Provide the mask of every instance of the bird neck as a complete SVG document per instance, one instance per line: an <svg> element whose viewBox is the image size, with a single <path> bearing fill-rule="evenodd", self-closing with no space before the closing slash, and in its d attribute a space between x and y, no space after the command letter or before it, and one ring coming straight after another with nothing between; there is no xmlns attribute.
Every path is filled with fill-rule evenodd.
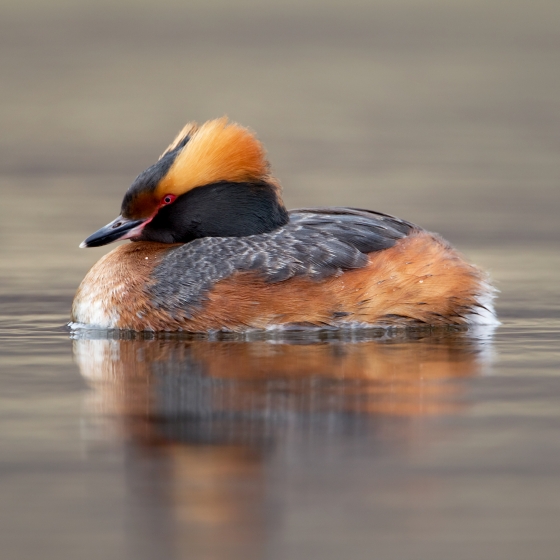
<svg viewBox="0 0 560 560"><path fill-rule="evenodd" d="M235 183L224 181L195 188L180 196L173 204L163 207L142 232L141 239L168 243L187 242L204 237L240 237L266 233L279 228L288 222L288 213L279 195L277 186L265 181Z"/></svg>

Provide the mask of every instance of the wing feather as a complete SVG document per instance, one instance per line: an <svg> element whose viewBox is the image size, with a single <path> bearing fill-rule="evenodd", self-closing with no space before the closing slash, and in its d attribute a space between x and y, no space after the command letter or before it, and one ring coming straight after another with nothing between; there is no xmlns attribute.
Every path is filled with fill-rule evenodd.
<svg viewBox="0 0 560 560"><path fill-rule="evenodd" d="M205 237L170 249L154 270L149 288L149 295L156 306L163 309L176 309L178 303L185 309L201 305L216 282L223 280L238 272L252 272L261 277L264 282L274 283L281 282L297 277L306 277L316 281L354 269L364 267L368 262L367 254L392 247L396 242L418 228L410 223L391 216L366 210L347 208L315 208L290 211L290 223L270 233L244 237Z"/></svg>

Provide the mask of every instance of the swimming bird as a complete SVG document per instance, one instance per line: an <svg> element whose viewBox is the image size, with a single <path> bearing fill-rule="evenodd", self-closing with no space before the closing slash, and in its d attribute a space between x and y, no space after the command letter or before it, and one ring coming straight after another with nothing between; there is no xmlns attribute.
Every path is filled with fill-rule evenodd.
<svg viewBox="0 0 560 560"><path fill-rule="evenodd" d="M154 165L142 172L125 193L119 217L87 238L80 247L94 247L125 239L132 240L108 253L93 266L82 282L73 301L72 320L74 324L139 331L248 331L256 329L420 326L465 326L497 323L492 303L494 292L483 272L467 261L444 239L407 221L378 212L352 208L309 208L287 211L282 200L279 182L272 176L263 146L251 131L223 117L200 125L188 123Z"/></svg>

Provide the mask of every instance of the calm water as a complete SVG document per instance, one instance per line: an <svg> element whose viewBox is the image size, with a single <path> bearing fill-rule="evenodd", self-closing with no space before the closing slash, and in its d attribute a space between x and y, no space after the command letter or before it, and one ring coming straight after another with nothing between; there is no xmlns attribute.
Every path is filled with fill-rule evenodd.
<svg viewBox="0 0 560 560"><path fill-rule="evenodd" d="M386 2L337 4L285 3L271 12L251 2L182 5L174 2L70 5L61 1L7 5L0 23L2 85L0 156L0 533L2 559L221 559L556 560L560 546L560 233L560 119L558 63L560 8L554 2ZM440 232L490 273L500 291L497 305L501 327L464 333L443 331L315 333L272 339L147 338L88 332L72 337L65 327L74 290L88 269L107 249L78 250L79 241L117 215L122 194L135 175L154 160L186 120L210 118L225 113L257 130L284 185L288 206L342 204L388 211Z"/></svg>

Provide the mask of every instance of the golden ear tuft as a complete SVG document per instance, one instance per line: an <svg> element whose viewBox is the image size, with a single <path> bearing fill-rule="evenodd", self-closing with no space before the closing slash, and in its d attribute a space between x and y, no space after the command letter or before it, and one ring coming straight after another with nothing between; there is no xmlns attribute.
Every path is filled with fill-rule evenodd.
<svg viewBox="0 0 560 560"><path fill-rule="evenodd" d="M184 128L165 153L178 146L188 133L192 137L178 155L166 176L162 179L157 189L158 195L173 194L180 195L196 187L221 181L240 182L255 181L269 178L269 165L266 159L264 148L251 131L237 124L228 122L227 117L209 121L197 128L194 123L190 123Z"/></svg>
<svg viewBox="0 0 560 560"><path fill-rule="evenodd" d="M160 159L170 152L177 148L182 141L188 136L192 136L192 135L198 128L197 122L188 122L178 134L170 145L166 149L162 154L159 159Z"/></svg>

